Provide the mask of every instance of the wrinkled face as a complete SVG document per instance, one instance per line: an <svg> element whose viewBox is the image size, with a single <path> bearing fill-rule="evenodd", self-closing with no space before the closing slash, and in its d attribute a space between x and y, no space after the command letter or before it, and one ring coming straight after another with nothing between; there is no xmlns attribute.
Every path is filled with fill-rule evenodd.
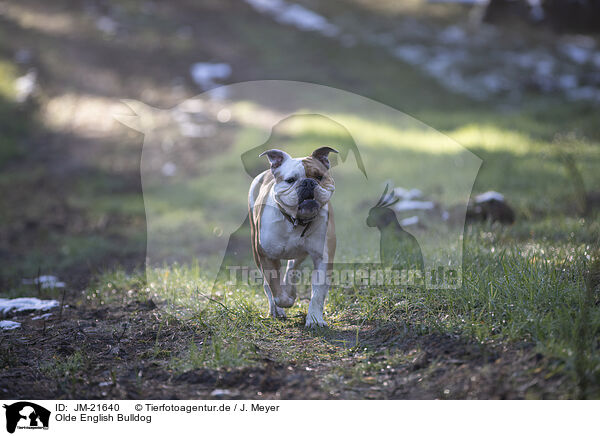
<svg viewBox="0 0 600 436"><path fill-rule="evenodd" d="M329 165L327 159L323 160L313 156L295 159L284 153L281 162L272 163L271 170L275 178L274 192L276 201L289 213L301 220L309 220L315 217L319 211L330 199L335 189L334 181L329 172Z"/></svg>

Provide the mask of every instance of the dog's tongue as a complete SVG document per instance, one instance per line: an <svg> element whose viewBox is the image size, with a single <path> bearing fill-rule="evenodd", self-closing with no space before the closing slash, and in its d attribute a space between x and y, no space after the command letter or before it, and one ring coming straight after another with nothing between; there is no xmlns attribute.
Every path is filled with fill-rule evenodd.
<svg viewBox="0 0 600 436"><path fill-rule="evenodd" d="M318 210L318 204L315 200L311 199L309 200L305 200L300 203L298 209L298 213L297 217L300 219L308 219L312 218L317 214Z"/></svg>

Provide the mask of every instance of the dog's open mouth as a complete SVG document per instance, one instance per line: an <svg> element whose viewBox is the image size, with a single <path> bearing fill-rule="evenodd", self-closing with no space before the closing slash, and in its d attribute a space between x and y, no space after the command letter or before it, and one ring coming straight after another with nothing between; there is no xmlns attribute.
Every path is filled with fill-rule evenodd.
<svg viewBox="0 0 600 436"><path fill-rule="evenodd" d="M308 220L313 218L317 215L319 208L318 202L313 199L308 199L301 202L298 207L298 211L297 218L301 220Z"/></svg>

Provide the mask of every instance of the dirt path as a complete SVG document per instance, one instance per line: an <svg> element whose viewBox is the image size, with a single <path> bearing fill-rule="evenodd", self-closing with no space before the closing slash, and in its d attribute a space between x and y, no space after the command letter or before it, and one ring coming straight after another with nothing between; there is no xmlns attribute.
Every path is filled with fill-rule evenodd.
<svg viewBox="0 0 600 436"><path fill-rule="evenodd" d="M258 399L484 399L556 398L557 387L566 381L551 374L543 357L528 346L496 346L470 343L447 334L416 335L402 328L393 327L381 328L365 327L359 337L359 347L355 343L356 336L351 330L326 332L331 355L345 349L345 356L340 360L320 356L300 361L272 361L267 338L254 344L257 355L253 364L237 368L199 368L181 371L173 366L173 360L179 356L185 357L185 351L191 341L199 342L204 338L187 324L170 317L151 301L142 303L132 302L123 306L90 307L77 302L55 310L48 320L33 320L31 315L22 315L13 319L22 322L22 328L3 333L0 365L4 368L0 374L0 398L68 399L79 398L99 399L106 398L204 399L225 398ZM315 335L299 326L292 320L286 324L287 334L296 347L311 346Z"/></svg>

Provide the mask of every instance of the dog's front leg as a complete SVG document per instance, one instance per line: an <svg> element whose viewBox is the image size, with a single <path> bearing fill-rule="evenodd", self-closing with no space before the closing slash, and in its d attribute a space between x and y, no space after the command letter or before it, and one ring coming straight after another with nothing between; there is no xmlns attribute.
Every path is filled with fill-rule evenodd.
<svg viewBox="0 0 600 436"><path fill-rule="evenodd" d="M295 276L295 275L299 270L300 265L306 257L306 253L297 258L289 260L285 274L282 289L282 296L278 303L279 307L291 307L294 303L297 296L296 287L299 277Z"/></svg>
<svg viewBox="0 0 600 436"><path fill-rule="evenodd" d="M313 259L314 267L312 275L312 291L305 326L310 328L317 326L323 327L328 325L323 318L323 314L325 301L329 288L328 279L327 275L328 271L327 263L324 262L322 258Z"/></svg>
<svg viewBox="0 0 600 436"><path fill-rule="evenodd" d="M264 290L269 302L269 306L270 316L274 318L284 318L286 317L284 309L280 308L277 304L281 297L280 268L280 261L276 260L263 258L261 261L261 270L264 282Z"/></svg>

